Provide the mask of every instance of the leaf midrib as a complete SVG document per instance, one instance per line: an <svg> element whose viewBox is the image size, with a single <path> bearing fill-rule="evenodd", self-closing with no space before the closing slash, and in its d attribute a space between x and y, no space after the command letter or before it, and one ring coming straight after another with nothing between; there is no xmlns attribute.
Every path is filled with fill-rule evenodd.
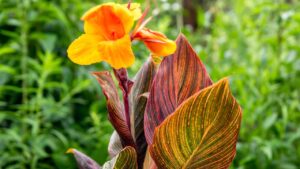
<svg viewBox="0 0 300 169"><path fill-rule="evenodd" d="M188 165L194 156L194 155L199 149L202 144L203 141L209 131L212 126L212 125L213 124L209 125L207 129L205 131L202 138L201 139L200 143L198 145L193 151L189 158L184 164L182 168L183 169L185 169Z"/></svg>

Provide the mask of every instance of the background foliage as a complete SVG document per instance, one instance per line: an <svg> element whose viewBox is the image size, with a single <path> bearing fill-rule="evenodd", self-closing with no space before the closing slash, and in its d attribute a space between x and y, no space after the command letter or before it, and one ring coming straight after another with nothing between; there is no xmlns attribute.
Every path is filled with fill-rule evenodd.
<svg viewBox="0 0 300 169"><path fill-rule="evenodd" d="M66 56L66 50L71 41L82 33L82 22L78 19L88 8L106 1L96 0L8 0L0 0L0 155L0 168L11 169L20 169L75 168L74 158L63 153L71 146L90 155L101 164L107 160L107 146L112 129L107 119L105 100L95 79L90 75L91 71L110 69L106 64L101 64L83 67L71 63ZM165 33L174 40L180 31L185 34L206 66L211 77L215 82L225 76L231 76L231 88L243 109L243 118L237 150L237 155L231 168L247 169L254 168L274 168L295 169L300 167L300 70L300 2L296 0L231 0L197 1L194 6L196 12L192 18L196 25L186 25L186 18L190 10L183 10L180 0L152 0L151 5L154 18L150 23L150 27ZM130 70L131 78L149 54L143 45L134 44L134 49L137 60Z"/></svg>

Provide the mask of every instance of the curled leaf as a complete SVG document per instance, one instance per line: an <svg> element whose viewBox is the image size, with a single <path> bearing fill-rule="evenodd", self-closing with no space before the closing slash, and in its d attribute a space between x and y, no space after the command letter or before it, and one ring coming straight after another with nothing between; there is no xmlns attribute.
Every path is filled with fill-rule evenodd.
<svg viewBox="0 0 300 169"><path fill-rule="evenodd" d="M143 127L144 121L144 114L147 101L147 94L150 89L153 80L156 72L156 66L153 62L151 58L149 58L149 59L141 68L137 74L135 78L134 84L131 90L131 92L129 96L131 105L131 127L132 125L131 132L133 137L136 144L137 150L139 167L142 168L141 167L143 163L147 147L147 143L145 139Z"/></svg>
<svg viewBox="0 0 300 169"><path fill-rule="evenodd" d="M93 74L97 79L99 83L106 98L107 102L108 115L109 119L119 135L120 136L123 147L128 146L135 146L133 139L131 135L130 130L127 125L125 118L125 115L123 105L121 104L117 90L113 80L109 72L108 71L105 71L101 72L94 72Z"/></svg>
<svg viewBox="0 0 300 169"><path fill-rule="evenodd" d="M130 107L128 99L128 96L130 92L131 88L133 84L133 82L129 79L127 71L127 69L123 68L116 70L115 68L114 71L115 77L116 77L119 83L119 86L123 93L123 97L124 107L125 118L126 124L130 132L131 129L130 118Z"/></svg>
<svg viewBox="0 0 300 169"><path fill-rule="evenodd" d="M108 146L108 150L110 157L114 157L123 149L122 145L121 140L117 132L115 131L114 131L110 138L109 144Z"/></svg>

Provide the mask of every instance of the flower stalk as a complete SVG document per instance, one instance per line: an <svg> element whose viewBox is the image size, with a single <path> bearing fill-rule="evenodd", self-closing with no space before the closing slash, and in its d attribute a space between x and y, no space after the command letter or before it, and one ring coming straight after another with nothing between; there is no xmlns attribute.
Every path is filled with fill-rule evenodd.
<svg viewBox="0 0 300 169"><path fill-rule="evenodd" d="M119 83L120 88L122 89L123 96L124 110L126 123L128 127L129 131L131 131L130 116L129 97L128 99L130 91L133 84L133 82L128 78L128 74L127 69L123 68L120 69L113 69L114 74Z"/></svg>

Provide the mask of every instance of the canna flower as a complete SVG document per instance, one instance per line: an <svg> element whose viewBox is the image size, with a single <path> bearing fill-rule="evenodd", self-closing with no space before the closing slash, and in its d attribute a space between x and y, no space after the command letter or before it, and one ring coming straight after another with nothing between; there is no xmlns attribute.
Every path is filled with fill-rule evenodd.
<svg viewBox="0 0 300 169"><path fill-rule="evenodd" d="M145 22L141 22L145 15L142 15L139 4L135 3L127 4L106 3L92 8L83 15L81 19L84 21L84 34L72 42L67 51L69 59L75 63L82 65L88 65L104 61L110 64L115 69L130 67L134 62L134 55L131 46L131 41L136 39L143 41L153 54L157 56L166 56L172 54L176 48L175 42L168 39L163 34L144 28ZM136 24L136 28L130 33L135 21L139 19L141 20Z"/></svg>
<svg viewBox="0 0 300 169"><path fill-rule="evenodd" d="M153 31L149 29L145 28L135 34L134 38L140 40L144 42L144 43L152 53L153 55L158 56L166 56L172 54L176 49L176 43L174 43L174 41L169 40L165 35L159 32Z"/></svg>

